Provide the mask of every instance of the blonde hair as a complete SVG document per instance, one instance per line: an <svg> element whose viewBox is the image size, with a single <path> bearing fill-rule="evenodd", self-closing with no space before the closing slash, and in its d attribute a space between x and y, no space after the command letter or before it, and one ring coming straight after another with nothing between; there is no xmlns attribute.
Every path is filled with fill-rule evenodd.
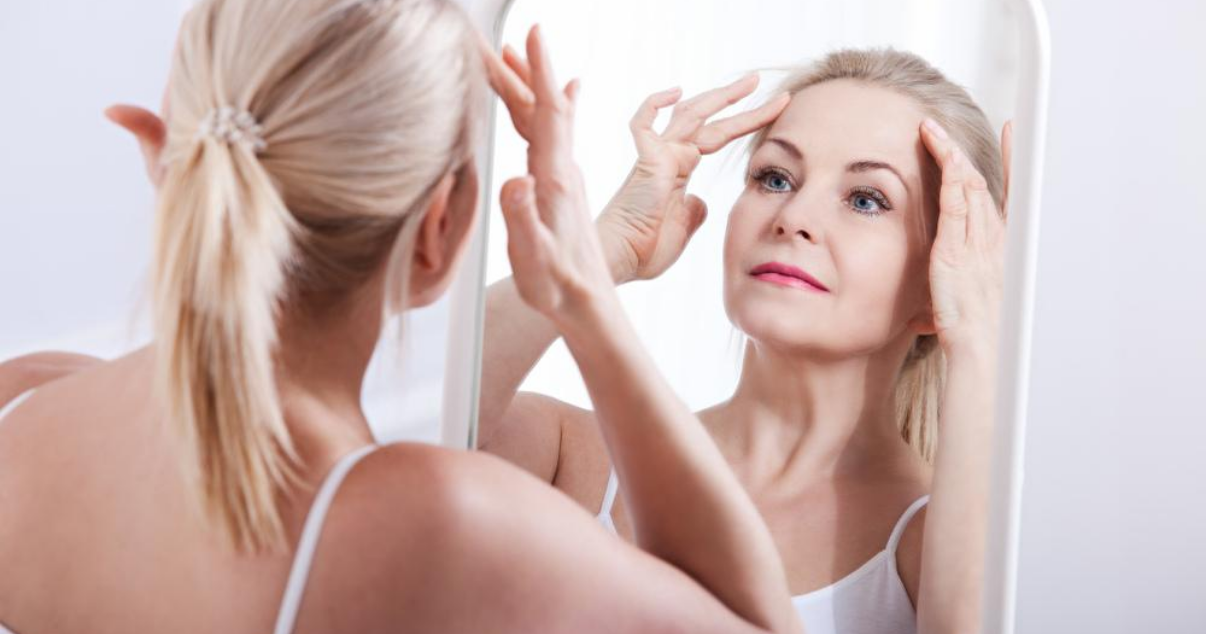
<svg viewBox="0 0 1206 634"><path fill-rule="evenodd" d="M811 65L791 71L775 92L793 95L811 86L834 80L852 80L888 89L912 99L931 117L944 127L984 177L999 212L1003 214L1004 174L999 142L986 116L965 89L947 79L941 72L916 54L889 49L843 49L832 52ZM927 461L932 462L936 441L939 402L945 385L945 360L936 335L922 335L915 338L897 378L893 403L901 436ZM926 186L934 191L933 200L937 200L937 164L932 164ZM751 142L751 151L765 142L769 131L769 126L758 132Z"/></svg>
<svg viewBox="0 0 1206 634"><path fill-rule="evenodd" d="M153 281L158 392L170 421L183 433L186 474L196 486L206 517L219 525L237 548L255 551L286 548L279 503L289 486L297 483L298 458L284 422L274 377L277 318L285 306L319 309L359 287L386 262L385 312L402 310L420 213L438 181L470 160L485 83L470 24L456 4L442 0L204 0L189 11L182 24L168 85L168 138L164 153L165 175L157 201ZM205 133L216 112L242 113L259 128L243 137Z"/></svg>

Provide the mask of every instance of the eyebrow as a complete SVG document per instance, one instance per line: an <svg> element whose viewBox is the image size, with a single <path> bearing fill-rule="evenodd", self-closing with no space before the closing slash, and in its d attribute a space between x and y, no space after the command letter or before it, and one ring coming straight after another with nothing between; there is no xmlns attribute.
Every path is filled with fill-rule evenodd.
<svg viewBox="0 0 1206 634"><path fill-rule="evenodd" d="M905 178L894 166L886 162L871 160L858 160L846 165L846 171L852 173L862 173L877 170L887 170L896 176L904 187L907 193L911 191ZM803 153L794 143L782 138L774 137L767 140L776 145L800 162L805 162Z"/></svg>

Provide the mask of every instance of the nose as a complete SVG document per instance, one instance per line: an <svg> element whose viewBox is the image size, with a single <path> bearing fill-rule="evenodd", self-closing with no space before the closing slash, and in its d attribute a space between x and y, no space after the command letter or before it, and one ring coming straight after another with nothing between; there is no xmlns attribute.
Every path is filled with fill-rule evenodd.
<svg viewBox="0 0 1206 634"><path fill-rule="evenodd" d="M806 241L815 243L819 239L817 216L819 209L820 201L810 201L807 192L801 190L788 202L781 207L773 220L772 231L774 238L790 239L801 238Z"/></svg>

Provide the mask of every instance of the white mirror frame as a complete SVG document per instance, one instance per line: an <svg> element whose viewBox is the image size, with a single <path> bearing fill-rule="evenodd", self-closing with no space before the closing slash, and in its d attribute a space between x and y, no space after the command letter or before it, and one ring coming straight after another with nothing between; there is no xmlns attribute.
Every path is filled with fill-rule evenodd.
<svg viewBox="0 0 1206 634"><path fill-rule="evenodd" d="M983 586L982 634L1014 634L1016 587L1026 413L1027 409L1034 295L1050 69L1050 39L1046 13L1041 0L1012 0L1018 5L1020 66L1013 124L1013 140L1000 338L1003 343L998 358L991 491ZM452 290L441 436L443 445L462 449L475 447L484 309L484 291L489 200L492 190L491 160L494 135L494 110L497 99L491 103L487 133L477 156L482 195L480 221ZM497 46L512 0L458 0L476 24Z"/></svg>

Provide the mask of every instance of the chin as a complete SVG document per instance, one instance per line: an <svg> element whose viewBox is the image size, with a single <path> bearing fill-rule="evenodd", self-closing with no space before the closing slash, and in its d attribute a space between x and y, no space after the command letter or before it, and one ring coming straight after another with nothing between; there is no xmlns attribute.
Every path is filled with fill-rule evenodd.
<svg viewBox="0 0 1206 634"><path fill-rule="evenodd" d="M823 321L818 319L807 310L798 306L791 306L789 302L777 302L751 298L733 298L726 302L726 312L732 324L755 342L777 348L800 351L814 349L825 340Z"/></svg>

